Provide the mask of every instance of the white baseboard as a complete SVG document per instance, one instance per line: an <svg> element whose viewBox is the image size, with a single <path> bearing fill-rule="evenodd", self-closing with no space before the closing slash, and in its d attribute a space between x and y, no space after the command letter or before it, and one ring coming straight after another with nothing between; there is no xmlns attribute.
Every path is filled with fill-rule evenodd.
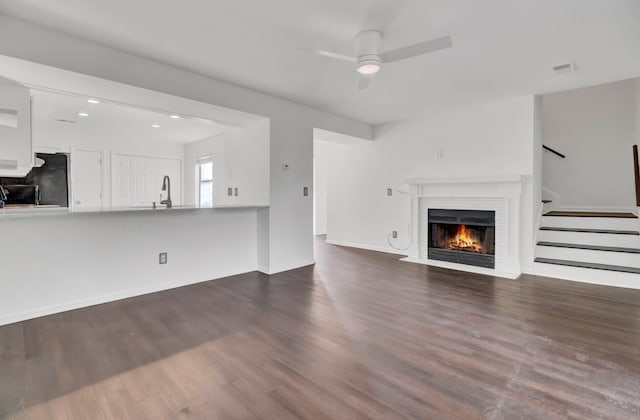
<svg viewBox="0 0 640 420"><path fill-rule="evenodd" d="M522 265L521 270L522 268L522 274L536 275L535 274L535 269L533 265L534 264L525 264L527 265Z"/></svg>
<svg viewBox="0 0 640 420"><path fill-rule="evenodd" d="M449 269L459 271L463 271L495 277L498 277L510 279L517 279L521 273L499 271L487 268L441 261L426 259L422 259L410 257L401 259L401 261L426 265Z"/></svg>
<svg viewBox="0 0 640 420"><path fill-rule="evenodd" d="M0 316L0 326L14 323L49 315L106 303L148 294L214 280L218 280L226 277L253 272L254 270L240 273L234 272L225 273L217 277L203 280L188 281L177 283L173 281L156 284L140 288L131 289L114 293L98 296L94 296L82 299L41 307L11 313Z"/></svg>
<svg viewBox="0 0 640 420"><path fill-rule="evenodd" d="M389 247L382 247L346 242L330 240L327 239L326 243L334 245L356 248L374 251L405 256L408 255L408 250L403 251L394 249Z"/></svg>
<svg viewBox="0 0 640 420"><path fill-rule="evenodd" d="M274 269L265 270L259 269L259 271L265 274L272 275L301 268L310 266L315 265L315 260L311 260L299 263L278 267Z"/></svg>

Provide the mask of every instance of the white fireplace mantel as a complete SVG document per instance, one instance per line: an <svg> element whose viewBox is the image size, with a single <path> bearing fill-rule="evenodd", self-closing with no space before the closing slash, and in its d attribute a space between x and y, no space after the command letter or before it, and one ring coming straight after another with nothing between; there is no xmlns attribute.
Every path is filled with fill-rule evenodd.
<svg viewBox="0 0 640 420"><path fill-rule="evenodd" d="M520 199L522 191L522 178L519 174L509 176L453 178L433 178L419 177L407 179L412 199L412 229L413 235L408 257L404 261L419 263L464 271L510 278L516 278L521 274L520 259ZM429 209L487 210L495 211L496 219L495 269L491 269L447 262L427 259L428 227L427 215Z"/></svg>
<svg viewBox="0 0 640 420"><path fill-rule="evenodd" d="M521 183L522 179L521 175L509 175L507 176L497 176L475 177L448 177L444 178L432 177L419 177L409 178L405 180L405 183L410 185L433 184L466 184L489 183Z"/></svg>

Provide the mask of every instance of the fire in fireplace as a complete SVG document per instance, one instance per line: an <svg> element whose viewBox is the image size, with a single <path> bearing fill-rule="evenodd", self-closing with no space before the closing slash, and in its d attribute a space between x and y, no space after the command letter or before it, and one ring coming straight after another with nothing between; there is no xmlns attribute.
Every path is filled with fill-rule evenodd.
<svg viewBox="0 0 640 420"><path fill-rule="evenodd" d="M436 234L436 240L435 247L449 250L476 253L482 254L485 248L484 233L485 227L460 224L439 224L435 224Z"/></svg>
<svg viewBox="0 0 640 420"><path fill-rule="evenodd" d="M495 268L495 211L459 210L430 209L428 213L429 231L428 255L430 259L440 260L490 268Z"/></svg>

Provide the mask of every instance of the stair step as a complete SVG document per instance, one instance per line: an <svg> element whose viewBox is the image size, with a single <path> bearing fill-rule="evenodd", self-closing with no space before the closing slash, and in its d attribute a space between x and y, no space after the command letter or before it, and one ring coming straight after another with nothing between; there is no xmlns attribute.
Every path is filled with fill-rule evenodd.
<svg viewBox="0 0 640 420"><path fill-rule="evenodd" d="M538 242L537 245L542 246L554 247L563 248L580 249L587 250L601 251L618 252L640 254L640 249L636 248L618 247L596 245L578 244L561 243L553 242Z"/></svg>
<svg viewBox="0 0 640 420"><path fill-rule="evenodd" d="M580 229L614 230L619 231L640 231L640 224L638 218L622 217L610 217L592 216L588 217L570 216L558 216L553 214L553 212L549 212L545 216L541 217L541 227Z"/></svg>
<svg viewBox="0 0 640 420"><path fill-rule="evenodd" d="M640 268L634 267L623 266L595 263L564 260L545 258L539 258L535 258L534 262L541 263L573 267L593 269L637 274L640 274Z"/></svg>
<svg viewBox="0 0 640 420"><path fill-rule="evenodd" d="M589 263L600 263L610 265L629 267L640 267L640 243L630 247L624 245L622 246L611 246L615 244L585 242L579 243L568 240L566 241L541 241L535 248L535 257L541 258Z"/></svg>
<svg viewBox="0 0 640 420"><path fill-rule="evenodd" d="M627 235L640 235L640 232L636 231L626 230L618 230L596 229L569 228L555 227L541 227L540 230L551 231L569 232L586 233L612 234Z"/></svg>
<svg viewBox="0 0 640 420"><path fill-rule="evenodd" d="M595 217L618 218L638 218L638 216L632 213L628 212L602 212L580 211L551 211L544 214L543 216L568 217Z"/></svg>
<svg viewBox="0 0 640 420"><path fill-rule="evenodd" d="M576 244L586 244L600 246L632 248L640 248L640 236L638 233L622 234L611 233L602 229L560 228L541 229L537 232L537 242L544 242L565 243ZM568 230L555 230L557 229L570 229ZM596 230L592 233L588 230Z"/></svg>

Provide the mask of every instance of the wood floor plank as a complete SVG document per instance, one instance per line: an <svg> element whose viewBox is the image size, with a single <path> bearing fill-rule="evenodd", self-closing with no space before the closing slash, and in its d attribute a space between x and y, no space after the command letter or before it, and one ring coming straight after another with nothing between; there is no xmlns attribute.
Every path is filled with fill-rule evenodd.
<svg viewBox="0 0 640 420"><path fill-rule="evenodd" d="M95 419L328 418L491 418L596 418L619 419L640 418L640 291L577 283L526 275L515 281L401 262L396 255L327 245L320 237L316 242L316 265L269 276L255 272L0 327L0 419Z"/></svg>
<svg viewBox="0 0 640 420"><path fill-rule="evenodd" d="M2 368L0 372L0 418L12 416L18 413L25 407L26 373L24 368L25 364L25 353L23 324L14 324L0 328L0 365Z"/></svg>

